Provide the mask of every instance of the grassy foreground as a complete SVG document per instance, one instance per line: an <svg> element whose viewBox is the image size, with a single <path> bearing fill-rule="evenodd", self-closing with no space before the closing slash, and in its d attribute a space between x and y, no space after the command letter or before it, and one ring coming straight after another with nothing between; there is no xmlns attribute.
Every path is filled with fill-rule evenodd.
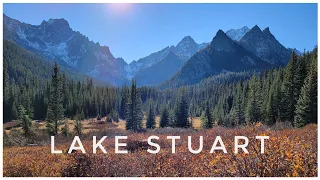
<svg viewBox="0 0 320 180"><path fill-rule="evenodd" d="M65 153L61 154L50 154L50 142L48 137L44 137L44 143L40 143L35 146L18 146L4 147L4 165L3 163L4 176L35 176L39 177L66 176L133 176L137 177L142 176L168 176L172 177L209 176L290 176L317 176L317 125L312 124L300 129L287 128L283 129L270 128L259 123L253 126L234 129L229 129L221 127L215 127L209 130L175 129L171 128L157 129L149 131L145 133L133 133L122 130L121 125L109 124L96 124L91 122L91 128L97 131L89 131L81 137L82 142L86 150L87 154L76 153L70 154ZM126 154L115 154L114 149L114 135L124 135L128 136L127 143L145 139L152 135L156 135L161 138L156 142L162 147L158 154L151 154L142 149ZM233 154L234 142L234 136L243 135L249 137L248 154L241 153L237 154ZM99 138L104 135L108 136L103 144L108 154L103 154L99 149L97 154L92 154L92 134ZM209 152L216 136L221 136L228 152L227 154L217 151L211 154ZM199 144L199 136L203 136L204 140L204 144L202 152L198 154L191 154L188 149L187 136L192 136L193 149L197 149ZM66 151L72 142L73 137L65 138L57 135L56 148ZM171 154L171 142L165 138L170 135L177 135L182 137L176 142L176 154ZM271 138L265 141L265 154L260 154L260 141L254 138L258 135L267 135ZM85 128L89 130L90 124L88 121Z"/></svg>

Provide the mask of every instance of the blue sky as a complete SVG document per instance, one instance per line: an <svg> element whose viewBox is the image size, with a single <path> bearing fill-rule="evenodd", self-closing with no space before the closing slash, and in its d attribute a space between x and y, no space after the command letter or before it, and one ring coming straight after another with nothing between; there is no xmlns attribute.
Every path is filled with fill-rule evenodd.
<svg viewBox="0 0 320 180"><path fill-rule="evenodd" d="M272 34L286 47L294 47L301 51L305 50L312 50L317 43L317 4L4 4L3 10L6 15L23 22L35 25L39 25L43 20L47 20L51 18L63 18L67 20L73 30L79 31L93 41L108 46L115 57L123 57L126 62L130 62L160 50L168 46L175 45L185 36L190 35L197 43L210 42L219 29L226 31L232 28L236 29L245 26L251 28L256 24L262 29L269 27Z"/></svg>

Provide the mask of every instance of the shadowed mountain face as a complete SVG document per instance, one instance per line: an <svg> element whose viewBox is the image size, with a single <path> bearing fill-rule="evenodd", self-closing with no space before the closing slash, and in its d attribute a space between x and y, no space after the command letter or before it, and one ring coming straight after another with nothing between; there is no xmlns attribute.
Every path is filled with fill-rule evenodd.
<svg viewBox="0 0 320 180"><path fill-rule="evenodd" d="M198 44L189 36L184 37L176 46L169 46L158 52L153 53L146 57L133 62L129 65L121 58L115 58L110 51L109 47L100 45L91 41L79 32L73 31L70 27L68 22L64 19L51 19L47 21L43 21L40 25L32 25L21 22L4 15L4 39L11 41L22 47L35 53L57 62L61 65L70 67L77 71L90 76L98 80L110 83L116 85L120 85L128 81L133 77L138 76L138 79L143 74L152 77L154 74L161 73L165 66L172 66L170 73L160 76L154 76L154 80L144 80L145 84L152 84L166 80L168 75L172 75L180 69L184 62L188 60L191 56L208 45L207 43ZM169 53L174 53L178 58L168 57ZM169 62L168 59L170 59L178 62ZM160 67L154 67L159 63ZM155 70L150 72L150 68ZM146 74L148 72L153 74Z"/></svg>
<svg viewBox="0 0 320 180"><path fill-rule="evenodd" d="M182 67L185 62L185 60L180 56L179 56L172 52L169 52L169 53L163 60L152 66L139 71L136 75L135 77L139 85L155 85L159 84L165 80L169 79L172 76Z"/></svg>
<svg viewBox="0 0 320 180"><path fill-rule="evenodd" d="M182 85L194 84L200 82L201 80L210 76L218 74L222 72L229 72L227 71L235 72L254 69L258 70L267 69L273 67L271 64L254 55L252 52L250 52L236 42L231 39L221 30L219 30L208 47L201 51L200 51L190 58L181 69L180 71L167 81L160 86L165 87L176 87Z"/></svg>
<svg viewBox="0 0 320 180"><path fill-rule="evenodd" d="M136 78L139 85L156 85L168 79L177 72L190 57L200 50L208 46L208 43L197 44L190 36L186 36L175 46L169 46L155 53L153 53L148 56L144 58L139 59L138 61L134 61L127 66L127 72L128 72L127 76L128 78L132 77Z"/></svg>
<svg viewBox="0 0 320 180"><path fill-rule="evenodd" d="M65 19L51 19L47 21L43 21L40 25L32 25L20 22L4 15L4 39L13 42L19 46L51 60L56 61L61 65L72 69L73 71L90 76L97 80L115 85L121 85L130 81L131 78L136 78L139 85L157 85L167 80L177 86L185 84L191 84L196 83L209 76L215 75L227 71L241 71L255 69L259 70L269 68L272 63L272 67L286 65L289 59L292 49L287 49L279 43L267 28L262 31L257 25L251 29L245 27L238 29L232 29L225 33L219 30L210 44L206 43L198 44L189 36L185 36L176 46L169 46L161 50L150 55L128 64L121 58L115 58L110 51L109 46L103 46L90 40L79 32L72 30Z"/></svg>
<svg viewBox="0 0 320 180"><path fill-rule="evenodd" d="M204 48L209 44L207 43L197 44L190 36L186 36L176 45L178 46L169 46L157 52L151 54L143 58L141 58L137 61L134 61L129 64L128 71L130 73L133 75L140 70L151 67L151 66L155 65L167 57L170 52L171 52L179 56L186 61L187 60L193 55L200 50Z"/></svg>
<svg viewBox="0 0 320 180"><path fill-rule="evenodd" d="M102 46L98 43L93 42L79 32L73 31L66 20L62 19L51 19L47 21L43 21L40 25L32 25L20 22L4 15L4 39L14 42L20 46L52 60L57 61L61 64L71 67L80 72L91 76L97 79L114 84L121 84L127 80L123 77L124 71L124 67L128 64L122 59L113 57L108 46Z"/></svg>
<svg viewBox="0 0 320 180"><path fill-rule="evenodd" d="M261 29L257 26L255 26L250 30L239 40L239 44L241 45L251 52L257 55L257 56L270 63L278 65L286 65L290 57L291 53L290 49L285 48L283 45L281 45L271 33L269 29L270 28L265 28L262 32Z"/></svg>

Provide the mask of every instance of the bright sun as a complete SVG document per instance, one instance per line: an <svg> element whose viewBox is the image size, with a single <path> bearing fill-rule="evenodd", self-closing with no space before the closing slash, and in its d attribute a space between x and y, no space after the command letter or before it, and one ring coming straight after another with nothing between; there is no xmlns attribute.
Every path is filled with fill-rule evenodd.
<svg viewBox="0 0 320 180"><path fill-rule="evenodd" d="M109 3L111 4L107 4L108 10L114 13L119 14L119 13L121 14L129 12L132 7L132 4L130 3Z"/></svg>

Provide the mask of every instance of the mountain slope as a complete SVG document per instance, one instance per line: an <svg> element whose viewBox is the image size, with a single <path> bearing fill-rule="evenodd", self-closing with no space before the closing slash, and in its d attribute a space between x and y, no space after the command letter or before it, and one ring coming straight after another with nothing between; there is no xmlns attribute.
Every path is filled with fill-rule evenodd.
<svg viewBox="0 0 320 180"><path fill-rule="evenodd" d="M129 78L133 77L137 79L137 83L140 85L156 85L166 80L176 73L190 57L200 50L208 46L208 43L197 44L190 36L186 36L175 46L169 46L165 48L160 51L153 53L146 57L133 62L129 64L126 69L128 73L126 77Z"/></svg>
<svg viewBox="0 0 320 180"><path fill-rule="evenodd" d="M246 26L243 27L239 29L231 29L226 32L227 36L229 36L232 40L239 41L250 29Z"/></svg>
<svg viewBox="0 0 320 180"><path fill-rule="evenodd" d="M269 62L270 63L278 65L286 65L290 57L291 53L291 51L279 43L276 39L271 33L268 27L261 31L261 29L256 25L250 30L239 40L239 44L241 45L249 51L253 53L264 60Z"/></svg>
<svg viewBox="0 0 320 180"><path fill-rule="evenodd" d="M3 42L3 59L7 66L9 75L16 83L20 82L19 79L23 79L27 77L34 80L39 81L41 85L45 85L46 82L51 80L52 70L54 62L47 59L27 50L22 48L15 44L9 41L5 40ZM84 81L89 77L80 73L74 72L71 68L63 67L59 67L61 72L65 73L67 77L75 80L79 80Z"/></svg>
<svg viewBox="0 0 320 180"><path fill-rule="evenodd" d="M178 73L160 86L163 87L175 87L183 85L194 84L199 82L203 79L213 75L216 75L222 72L236 72L255 69L260 70L270 68L273 66L256 56L231 39L221 30L219 30L208 47L198 52L187 61Z"/></svg>
<svg viewBox="0 0 320 180"><path fill-rule="evenodd" d="M70 27L68 22L64 19L51 19L47 21L43 21L40 25L31 25L12 19L4 14L4 39L15 42L18 45L49 59L57 61L62 65L72 67L73 69L85 74L89 75L97 79L114 84L120 84L126 81L122 74L125 74L124 68L126 65L122 58L114 58L107 46L102 46L98 43L93 42L79 32L73 31Z"/></svg>
<svg viewBox="0 0 320 180"><path fill-rule="evenodd" d="M200 50L204 48L209 44L207 43L197 44L190 36L186 36L175 46L169 46L157 52L151 54L143 58L141 58L137 61L135 61L131 62L127 68L127 70L130 74L129 77L135 76L135 74L139 71L152 66L158 63L168 56L169 53L172 52L179 56L186 61L187 60L193 55Z"/></svg>
<svg viewBox="0 0 320 180"><path fill-rule="evenodd" d="M168 79L172 76L182 67L185 62L185 60L180 56L179 56L172 52L169 52L169 53L163 60L148 68L146 68L138 72L135 77L137 81L138 85L156 85Z"/></svg>

